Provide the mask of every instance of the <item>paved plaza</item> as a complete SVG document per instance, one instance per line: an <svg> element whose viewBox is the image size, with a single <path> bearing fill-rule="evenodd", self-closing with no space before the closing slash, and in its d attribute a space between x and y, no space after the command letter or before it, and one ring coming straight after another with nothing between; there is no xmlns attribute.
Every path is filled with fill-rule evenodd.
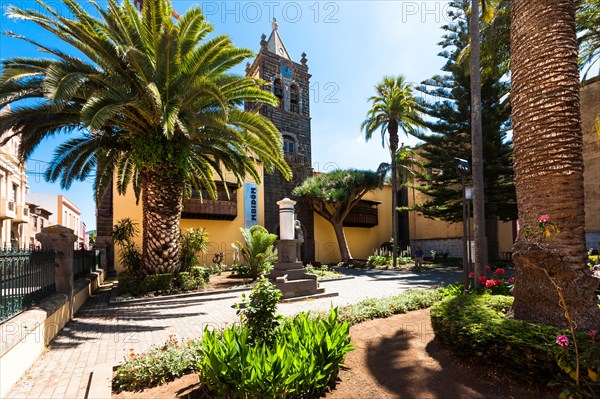
<svg viewBox="0 0 600 399"><path fill-rule="evenodd" d="M18 382L9 394L9 398L84 398L90 379L90 374L96 367L117 365L133 348L138 354L152 345L165 343L170 333L182 338L199 337L206 325L220 327L240 320L232 306L240 300L242 292L228 292L202 296L184 296L169 298L155 298L141 301L116 303L110 301L111 287L107 284L100 288L82 308L73 321L69 322L45 352ZM340 296L280 304L277 310L282 314L291 315L301 311L315 311L326 310L330 307L355 303L366 298L395 295L410 288L426 288L441 282L451 283L460 279L461 271L457 269L442 269L425 271L421 273L343 269L343 273L355 278L322 283L327 292L337 292Z"/></svg>

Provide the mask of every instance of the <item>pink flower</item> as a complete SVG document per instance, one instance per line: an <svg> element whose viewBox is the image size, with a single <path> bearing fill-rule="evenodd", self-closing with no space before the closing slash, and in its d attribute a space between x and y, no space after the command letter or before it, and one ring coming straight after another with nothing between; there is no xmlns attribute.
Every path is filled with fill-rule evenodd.
<svg viewBox="0 0 600 399"><path fill-rule="evenodd" d="M559 346L564 347L566 347L570 345L570 343L569 338L564 335L558 335L556 338L556 342Z"/></svg>
<svg viewBox="0 0 600 399"><path fill-rule="evenodd" d="M475 274L474 272L470 272L469 274L469 278L474 278Z"/></svg>
<svg viewBox="0 0 600 399"><path fill-rule="evenodd" d="M492 269L491 268L488 264L485 268L485 271L488 272Z"/></svg>
<svg viewBox="0 0 600 399"><path fill-rule="evenodd" d="M495 274L500 276L505 274L505 270L502 268L498 268L495 270Z"/></svg>
<svg viewBox="0 0 600 399"><path fill-rule="evenodd" d="M541 215L539 218L539 222L541 223L545 223L549 221L549 215L545 214L546 215Z"/></svg>
<svg viewBox="0 0 600 399"><path fill-rule="evenodd" d="M587 334L594 340L598 337L599 331L600 330L592 329Z"/></svg>
<svg viewBox="0 0 600 399"><path fill-rule="evenodd" d="M512 277L508 279L508 283L510 284L514 284L515 279L516 278Z"/></svg>
<svg viewBox="0 0 600 399"><path fill-rule="evenodd" d="M479 276L479 278L478 278L480 283L483 284L485 284L487 279L487 277L485 276Z"/></svg>
<svg viewBox="0 0 600 399"><path fill-rule="evenodd" d="M495 281L493 280L487 280L485 283L485 287L488 288L490 288L494 286L495 285Z"/></svg>

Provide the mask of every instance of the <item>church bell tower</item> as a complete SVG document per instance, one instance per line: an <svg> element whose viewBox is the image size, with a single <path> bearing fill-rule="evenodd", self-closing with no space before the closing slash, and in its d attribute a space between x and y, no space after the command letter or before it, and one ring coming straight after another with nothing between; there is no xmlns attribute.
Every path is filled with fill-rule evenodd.
<svg viewBox="0 0 600 399"><path fill-rule="evenodd" d="M279 210L276 202L286 197L299 201L296 206L297 218L301 222L304 239L301 256L303 261L315 261L314 225L313 211L305 201L299 200L292 195L292 190L308 177L312 176L310 111L309 102L309 81L311 76L308 72L306 54L302 53L299 63L292 60L279 34L276 20L274 19L270 36L262 35L259 52L253 63L246 68L246 75L264 80L269 84L263 88L272 92L279 100L278 106L261 105L257 108L248 102L245 106L246 110L256 110L272 121L282 134L284 156L293 173L293 179L287 182L278 171L264 175L264 186L265 226L270 232L278 234L279 224Z"/></svg>

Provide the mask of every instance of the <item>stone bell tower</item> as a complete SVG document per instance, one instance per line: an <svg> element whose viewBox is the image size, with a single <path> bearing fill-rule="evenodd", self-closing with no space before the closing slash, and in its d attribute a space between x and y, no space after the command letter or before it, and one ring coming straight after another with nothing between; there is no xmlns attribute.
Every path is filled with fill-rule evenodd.
<svg viewBox="0 0 600 399"><path fill-rule="evenodd" d="M310 109L309 104L309 81L311 76L308 72L306 54L302 53L299 63L292 60L279 34L276 20L274 19L270 36L262 35L259 52L253 63L247 65L246 74L268 82L264 89L272 91L279 99L278 106L263 105L257 106L252 103L245 103L246 110L256 110L272 121L282 134L284 155L293 172L293 179L287 182L279 172L265 174L264 181L265 227L272 233L279 234L279 210L276 203L282 198L290 198L298 201L296 206L297 218L301 223L304 242L301 249L301 259L306 262L315 260L314 225L313 212L308 204L292 195L292 190L312 174Z"/></svg>

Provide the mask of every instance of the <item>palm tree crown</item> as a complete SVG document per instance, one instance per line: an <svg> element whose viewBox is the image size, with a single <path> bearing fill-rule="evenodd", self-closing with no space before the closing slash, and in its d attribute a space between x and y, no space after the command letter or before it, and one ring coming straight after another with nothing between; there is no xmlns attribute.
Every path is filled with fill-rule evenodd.
<svg viewBox="0 0 600 399"><path fill-rule="evenodd" d="M385 146L385 135L389 133L390 146L394 144L392 142L399 129L406 134L415 134L417 126L421 126L419 115L416 108L417 104L413 95L413 90L411 85L406 82L403 76L397 77L384 77L382 81L374 87L378 95L370 97L369 101L372 105L367 114L367 117L360 127L365 131L367 141L371 139L373 134L376 130L380 130L382 135L382 146ZM396 139L395 143L397 148L398 141Z"/></svg>
<svg viewBox="0 0 600 399"><path fill-rule="evenodd" d="M79 51L86 59L78 58L13 33L9 35L27 42L52 55L53 59L15 58L2 61L3 71L0 77L0 107L17 102L21 103L0 118L0 133L22 134L21 156L24 160L43 139L58 133L82 129L80 137L72 137L58 147L46 173L47 180L59 181L66 189L75 180L83 180L97 168L95 186L97 198L104 193L114 175L119 193L124 193L131 184L138 198L141 194L144 205L144 241L146 241L147 215L161 216L161 208L174 197L171 220L173 235L179 222L182 196L186 188L206 188L211 195L216 195L215 177L223 178L223 171L229 171L239 182L248 176L260 181L257 159L269 170L278 169L288 178L292 173L283 159L280 133L271 122L258 114L242 111L243 101L275 104L277 98L260 88L261 82L253 78L233 75L227 71L253 55L250 50L236 48L226 35L207 38L213 27L205 20L199 7L192 7L177 20L171 18L171 2L167 0L145 1L141 12L128 0L120 5L110 0L106 11L91 3L100 18L91 17L75 0L63 0L74 18L65 18L43 3L44 13L10 6L8 10L10 16L31 21ZM157 187L162 187L165 198L153 205ZM178 246L175 244L174 260L178 260ZM150 191L144 200L144 187Z"/></svg>

